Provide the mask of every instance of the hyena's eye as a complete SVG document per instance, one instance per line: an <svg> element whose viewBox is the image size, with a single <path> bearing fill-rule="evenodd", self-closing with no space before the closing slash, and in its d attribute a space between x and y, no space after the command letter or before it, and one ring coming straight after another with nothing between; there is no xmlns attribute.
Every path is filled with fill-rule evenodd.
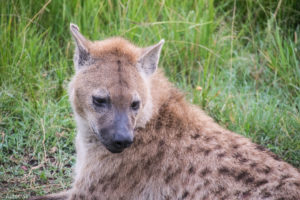
<svg viewBox="0 0 300 200"><path fill-rule="evenodd" d="M98 97L92 96L93 102L93 104L99 107L104 107L108 106L109 102L109 99L108 98Z"/></svg>
<svg viewBox="0 0 300 200"><path fill-rule="evenodd" d="M139 109L140 105L140 101L133 101L131 105L131 109L136 111L137 110Z"/></svg>

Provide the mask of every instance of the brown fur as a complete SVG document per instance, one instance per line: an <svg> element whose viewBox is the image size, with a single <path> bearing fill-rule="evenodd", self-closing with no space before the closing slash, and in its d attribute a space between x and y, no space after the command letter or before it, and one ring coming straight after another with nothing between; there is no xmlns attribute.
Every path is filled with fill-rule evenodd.
<svg viewBox="0 0 300 200"><path fill-rule="evenodd" d="M69 192L68 200L88 199L92 200L101 199L198 199L288 199L292 200L300 199L300 173L290 165L279 159L272 153L238 134L228 131L217 124L200 109L185 100L182 93L172 86L159 69L145 80L135 66L145 49L135 47L127 41L120 38L116 38L99 42L89 43L89 47L96 62L76 73L70 85L70 98L77 118L78 130L78 135L76 140L77 158L76 174L73 187ZM134 143L120 154L113 154L106 150L98 140L87 124L90 116L95 114L88 104L87 96L99 85L108 89L115 97L117 105L127 101L130 96L123 97L136 90L144 103L149 97L153 104L150 119L145 119L144 125L135 125ZM122 76L127 84L123 85L118 82L118 65L114 64L117 60L121 61L123 69ZM139 113L134 120L138 121L142 117ZM147 89L150 89L150 96L146 94Z"/></svg>
<svg viewBox="0 0 300 200"><path fill-rule="evenodd" d="M139 48L137 48L128 41L124 39L119 37L114 37L116 38L111 38L101 41L97 41L91 44L89 47L90 52L93 56L97 57L101 57L104 55L112 55L112 54L122 57L120 56L125 57L131 62L136 62L141 53Z"/></svg>

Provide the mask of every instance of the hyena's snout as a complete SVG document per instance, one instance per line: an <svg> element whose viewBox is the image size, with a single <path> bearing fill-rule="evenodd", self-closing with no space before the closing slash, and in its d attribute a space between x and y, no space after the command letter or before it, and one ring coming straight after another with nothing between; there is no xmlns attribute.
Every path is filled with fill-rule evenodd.
<svg viewBox="0 0 300 200"><path fill-rule="evenodd" d="M102 136L106 141L103 143L108 150L113 153L118 153L122 152L125 148L129 147L133 142L133 130L130 126L128 122L128 117L125 115L119 114L115 119L113 124L110 126L106 128L101 129L101 134Z"/></svg>
<svg viewBox="0 0 300 200"><path fill-rule="evenodd" d="M133 135L130 131L123 128L122 129L118 129L114 127L115 128L113 128L109 130L109 128L105 128L101 130L101 134L104 135L109 135L108 141L105 141L104 144L107 149L111 152L114 153L118 153L122 152L125 148L129 147L133 142Z"/></svg>
<svg viewBox="0 0 300 200"><path fill-rule="evenodd" d="M123 130L120 131L115 134L113 139L112 142L115 148L119 149L123 149L129 147L133 142L133 137L130 135L132 135L129 131Z"/></svg>

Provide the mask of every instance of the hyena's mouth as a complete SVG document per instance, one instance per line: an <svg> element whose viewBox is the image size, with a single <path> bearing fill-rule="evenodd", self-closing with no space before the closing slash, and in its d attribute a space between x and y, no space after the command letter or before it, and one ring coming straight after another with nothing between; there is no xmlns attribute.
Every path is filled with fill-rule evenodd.
<svg viewBox="0 0 300 200"><path fill-rule="evenodd" d="M106 145L106 149L110 151L112 153L119 153L123 152L124 149L120 149L110 148L107 146Z"/></svg>

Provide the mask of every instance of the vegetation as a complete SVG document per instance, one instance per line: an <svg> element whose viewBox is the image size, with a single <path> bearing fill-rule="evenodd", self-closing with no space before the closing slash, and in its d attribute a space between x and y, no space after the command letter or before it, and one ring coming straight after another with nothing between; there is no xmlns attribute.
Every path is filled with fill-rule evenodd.
<svg viewBox="0 0 300 200"><path fill-rule="evenodd" d="M177 1L173 0L157 1L131 1L111 0L107 1L61 0L14 0L8 1L2 0L0 10L0 154L0 199L23 199L31 195L37 195L60 190L70 187L73 166L75 161L74 148L75 127L67 94L67 84L74 72L72 58L74 45L69 32L69 22L77 23L84 34L94 40L120 35L141 46L153 45L162 38L166 40L160 62L170 80L186 93L188 100L200 106L222 126L243 135L268 148L296 167L300 168L300 58L300 1L288 0L274 0L270 1L256 0L222 0Z"/></svg>

